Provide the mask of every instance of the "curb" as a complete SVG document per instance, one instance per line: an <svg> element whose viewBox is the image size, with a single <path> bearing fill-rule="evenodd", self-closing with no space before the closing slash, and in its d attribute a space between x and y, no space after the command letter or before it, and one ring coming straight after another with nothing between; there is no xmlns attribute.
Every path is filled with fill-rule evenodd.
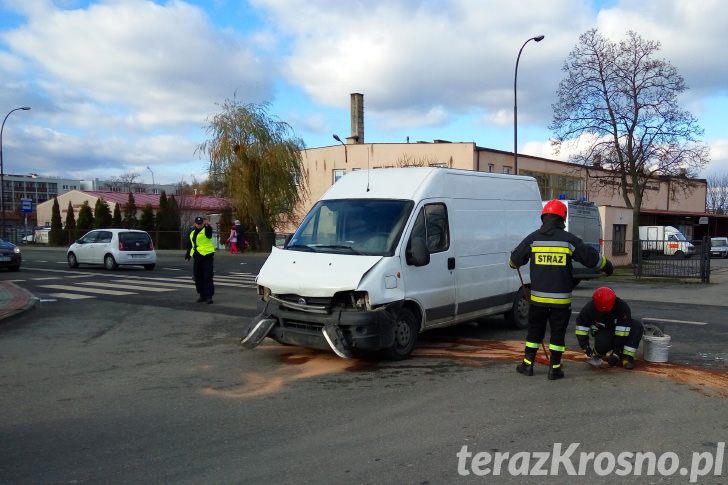
<svg viewBox="0 0 728 485"><path fill-rule="evenodd" d="M12 283L8 282L0 281L0 300L4 300L0 306L0 320L7 319L32 308L38 303L39 299L26 290Z"/></svg>

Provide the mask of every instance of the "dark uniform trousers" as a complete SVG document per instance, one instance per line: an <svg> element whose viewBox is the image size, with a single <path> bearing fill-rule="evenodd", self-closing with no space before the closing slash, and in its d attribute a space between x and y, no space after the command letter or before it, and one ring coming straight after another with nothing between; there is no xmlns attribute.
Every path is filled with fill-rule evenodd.
<svg viewBox="0 0 728 485"><path fill-rule="evenodd" d="M571 305L564 305L557 307L534 305L532 301L529 310L529 323L526 341L526 359L532 363L537 353L540 343L544 341L547 323L550 329L550 337L549 346L552 364L559 364L565 347L565 334L571 315Z"/></svg>
<svg viewBox="0 0 728 485"><path fill-rule="evenodd" d="M598 330L594 335L594 349L598 355L605 356L608 352L613 351L618 354L633 357L643 336L644 330L642 322L636 319L630 319L630 322L621 323L614 329L609 327Z"/></svg>
<svg viewBox="0 0 728 485"><path fill-rule="evenodd" d="M213 272L214 266L214 253L203 256L196 252L195 251L193 258L193 275L197 292L200 294L201 298L207 300L211 299L214 294Z"/></svg>

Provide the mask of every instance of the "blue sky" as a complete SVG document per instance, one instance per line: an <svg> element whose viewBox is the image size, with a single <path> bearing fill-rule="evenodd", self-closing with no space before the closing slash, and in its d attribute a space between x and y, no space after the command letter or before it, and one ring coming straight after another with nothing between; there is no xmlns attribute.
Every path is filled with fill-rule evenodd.
<svg viewBox="0 0 728 485"><path fill-rule="evenodd" d="M0 117L19 106L31 106L31 110L11 113L3 133L4 173L42 175L84 179L116 177L135 172L141 182L172 183L205 179L207 163L195 150L205 138L205 123L225 99L270 104L270 113L289 123L309 147L335 145L332 133L344 138L350 134L349 93L364 93L366 142L378 143L444 139L509 151L513 150L513 79L516 56L524 40L542 33L546 38L540 43L531 42L523 49L518 70L518 152L551 158L564 158L551 152L549 125L562 65L583 32L593 28L618 41L630 29L662 45L661 55L680 70L690 89L680 101L700 121L713 161L701 175L728 174L728 132L724 114L728 106L728 69L721 52L728 40L724 22L728 15L728 1L619 0L595 2L587 0L525 0L514 2L495 0L331 0L168 1L128 0L0 0Z"/></svg>

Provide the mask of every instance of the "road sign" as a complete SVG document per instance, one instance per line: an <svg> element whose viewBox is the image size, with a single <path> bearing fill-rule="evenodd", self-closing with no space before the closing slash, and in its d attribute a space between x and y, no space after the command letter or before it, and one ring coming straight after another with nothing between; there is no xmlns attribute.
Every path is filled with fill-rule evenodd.
<svg viewBox="0 0 728 485"><path fill-rule="evenodd" d="M28 198L22 198L21 201L21 212L26 213L31 213L33 209L32 199Z"/></svg>

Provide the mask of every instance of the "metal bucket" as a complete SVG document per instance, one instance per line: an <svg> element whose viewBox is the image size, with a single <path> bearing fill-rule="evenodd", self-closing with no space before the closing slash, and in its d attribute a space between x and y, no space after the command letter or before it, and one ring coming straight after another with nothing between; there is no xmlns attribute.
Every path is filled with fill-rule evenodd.
<svg viewBox="0 0 728 485"><path fill-rule="evenodd" d="M646 335L643 338L644 360L651 362L667 362L670 344L671 339L669 335L658 336Z"/></svg>

